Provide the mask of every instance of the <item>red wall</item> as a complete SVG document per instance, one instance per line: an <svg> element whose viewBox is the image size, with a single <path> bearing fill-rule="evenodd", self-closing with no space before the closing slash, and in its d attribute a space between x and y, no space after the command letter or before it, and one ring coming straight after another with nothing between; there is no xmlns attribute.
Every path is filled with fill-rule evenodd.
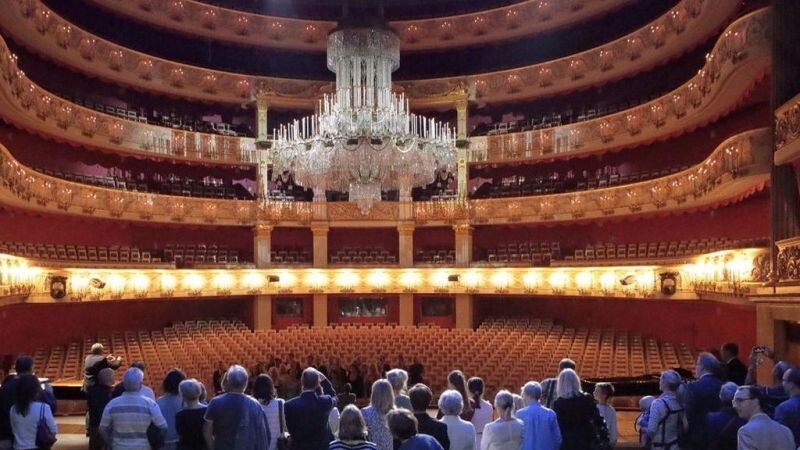
<svg viewBox="0 0 800 450"><path fill-rule="evenodd" d="M310 251L313 249L313 236L310 228L280 227L275 227L272 232L271 237L272 249L286 249L290 248L303 249Z"/></svg>
<svg viewBox="0 0 800 450"><path fill-rule="evenodd" d="M756 305L735 305L705 301L649 300L594 298L515 297L499 299L491 296L476 297L475 306L476 324L490 316L528 316L542 318L553 318L570 327L602 327L630 330L657 337L666 341L689 344L694 349L718 349L722 343L730 341L738 343L743 352L747 352L756 342Z"/></svg>
<svg viewBox="0 0 800 450"><path fill-rule="evenodd" d="M182 300L178 299L152 299L137 301L112 301L77 303L66 302L57 304L21 304L0 308L0 355L12 353L29 352L41 347L66 344L71 341L80 340L86 335L116 331L128 331L160 329L176 321L225 318L242 320L252 326L252 299L248 297L233 297L221 299Z"/></svg>
<svg viewBox="0 0 800 450"><path fill-rule="evenodd" d="M414 250L427 250L454 249L455 245L455 234L452 227L421 227L415 229L413 233L413 242Z"/></svg>

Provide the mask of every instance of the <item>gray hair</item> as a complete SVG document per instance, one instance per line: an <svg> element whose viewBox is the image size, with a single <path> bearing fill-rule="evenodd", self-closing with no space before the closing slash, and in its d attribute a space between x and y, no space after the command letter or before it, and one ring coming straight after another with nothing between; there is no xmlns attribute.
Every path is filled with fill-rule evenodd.
<svg viewBox="0 0 800 450"><path fill-rule="evenodd" d="M113 385L115 374L113 369L107 367L102 369L98 372L97 377L99 383L105 385Z"/></svg>
<svg viewBox="0 0 800 450"><path fill-rule="evenodd" d="M575 397L582 393L580 377L573 369L564 369L558 374L556 388L557 398L570 398Z"/></svg>
<svg viewBox="0 0 800 450"><path fill-rule="evenodd" d="M709 373L718 374L719 370L720 363L718 359L712 354L707 352L703 352L698 355L697 364L698 370L702 370Z"/></svg>
<svg viewBox="0 0 800 450"><path fill-rule="evenodd" d="M406 370L400 369L392 369L386 373L386 378L392 386L393 390L397 393L399 393L407 389L408 374Z"/></svg>
<svg viewBox="0 0 800 450"><path fill-rule="evenodd" d="M785 361L778 361L774 366L772 371L773 377L781 381L785 372L792 367Z"/></svg>
<svg viewBox="0 0 800 450"><path fill-rule="evenodd" d="M462 412L464 405L464 401L461 394L455 390L450 389L443 392L440 397L437 405L444 415L458 415Z"/></svg>
<svg viewBox="0 0 800 450"><path fill-rule="evenodd" d="M536 400L540 400L542 393L542 388L540 383L535 381L529 381L523 386L522 390L522 394L526 397Z"/></svg>
<svg viewBox="0 0 800 450"><path fill-rule="evenodd" d="M184 400L189 401L193 401L199 399L202 393L202 388L199 382L195 379L186 379L181 381L179 385L179 389L180 393Z"/></svg>
<svg viewBox="0 0 800 450"><path fill-rule="evenodd" d="M243 392L246 389L248 381L248 373L246 369L239 365L231 365L226 374L226 382L225 391Z"/></svg>
<svg viewBox="0 0 800 450"><path fill-rule="evenodd" d="M514 407L514 399L512 395L509 391L505 390L501 390L496 394L494 402L496 408L500 411L511 410L513 413Z"/></svg>
<svg viewBox="0 0 800 450"><path fill-rule="evenodd" d="M666 370L661 373L660 379L661 383L666 385L670 391L677 391L681 384L682 380L679 374L674 370Z"/></svg>
<svg viewBox="0 0 800 450"><path fill-rule="evenodd" d="M320 373L314 367L309 367L302 371L301 380L301 384L303 389L314 389L320 382Z"/></svg>
<svg viewBox="0 0 800 450"><path fill-rule="evenodd" d="M104 350L103 344L99 343L94 343L91 347L91 353L97 355L102 354Z"/></svg>
<svg viewBox="0 0 800 450"><path fill-rule="evenodd" d="M719 397L722 403L726 405L730 406L735 395L737 388L738 390L738 384L731 382L725 382L721 387Z"/></svg>
<svg viewBox="0 0 800 450"><path fill-rule="evenodd" d="M125 391L131 392L140 390L142 385L143 377L143 373L139 368L131 367L124 372L122 383Z"/></svg>

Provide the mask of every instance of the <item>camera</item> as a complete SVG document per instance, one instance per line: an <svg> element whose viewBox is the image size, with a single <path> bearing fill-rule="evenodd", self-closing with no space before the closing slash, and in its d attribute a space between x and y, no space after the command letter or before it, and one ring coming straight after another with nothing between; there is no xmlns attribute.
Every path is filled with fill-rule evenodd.
<svg viewBox="0 0 800 450"><path fill-rule="evenodd" d="M765 346L757 346L753 348L753 353L755 354L762 353L768 353L769 351L769 347Z"/></svg>

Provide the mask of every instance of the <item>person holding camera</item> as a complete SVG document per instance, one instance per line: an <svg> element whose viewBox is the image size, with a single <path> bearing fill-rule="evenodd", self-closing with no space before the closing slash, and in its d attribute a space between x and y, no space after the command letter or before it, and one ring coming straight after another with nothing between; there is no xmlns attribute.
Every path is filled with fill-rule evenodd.
<svg viewBox="0 0 800 450"><path fill-rule="evenodd" d="M789 398L789 395L784 387L783 379L784 373L792 367L785 361L780 360L775 362L771 374L771 384L760 386L764 393L764 412L773 418L777 406ZM763 363L762 355L770 359L775 360L775 352L767 346L754 346L750 354L750 359L745 382L746 385L756 385L756 375L757 367Z"/></svg>
<svg viewBox="0 0 800 450"><path fill-rule="evenodd" d="M91 353L85 358L84 373L83 392L87 391L89 387L93 386L96 382L98 373L105 368L110 368L114 370L120 367L123 357L111 355L104 355L104 348L102 344L98 343L94 343L91 348Z"/></svg>

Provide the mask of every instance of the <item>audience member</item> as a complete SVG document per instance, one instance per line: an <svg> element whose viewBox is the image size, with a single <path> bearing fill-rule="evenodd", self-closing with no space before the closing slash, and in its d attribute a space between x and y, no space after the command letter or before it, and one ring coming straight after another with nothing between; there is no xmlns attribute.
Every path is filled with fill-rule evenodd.
<svg viewBox="0 0 800 450"><path fill-rule="evenodd" d="M99 430L101 435L109 447L113 449L146 449L150 448L147 431L151 424L158 429L158 433L162 436L166 434L167 424L158 406L155 401L140 394L143 376L142 371L137 368L128 368L123 376L123 384L125 391L120 397L113 399L107 404L102 416Z"/></svg>
<svg viewBox="0 0 800 450"><path fill-rule="evenodd" d="M156 400L155 394L152 388L142 383L140 393L154 400ZM114 386L112 393L112 398L120 397L125 390L122 382L121 382ZM145 365L143 361L134 361L130 367L135 367L142 371L144 377L145 371Z"/></svg>
<svg viewBox="0 0 800 450"><path fill-rule="evenodd" d="M352 393L352 387L349 382L342 385L342 392L337 396L338 402L338 408L342 410L348 405L355 404L356 400L356 395Z"/></svg>
<svg viewBox="0 0 800 450"><path fill-rule="evenodd" d="M253 396L261 405L262 409L266 415L269 432L271 437L268 448L270 450L276 450L278 438L285 432L284 400L276 397L276 393L272 378L268 375L262 374L257 376L253 386Z"/></svg>
<svg viewBox="0 0 800 450"><path fill-rule="evenodd" d="M122 360L122 356L104 355L104 349L103 345L99 343L96 343L91 346L91 354L85 357L83 390L86 391L89 387L95 383L97 374L104 368L110 367L108 368L116 369L120 367Z"/></svg>
<svg viewBox="0 0 800 450"><path fill-rule="evenodd" d="M792 450L796 448L791 430L768 417L763 411L763 393L756 386L743 386L738 388L735 394L733 404L739 416L748 422L737 431L738 450Z"/></svg>
<svg viewBox="0 0 800 450"><path fill-rule="evenodd" d="M557 378L556 391L556 398L553 409L556 415L563 440L561 450L580 450L591 448L595 443L597 436L604 440L608 439L607 429L591 395L583 392L581 388L580 379L577 373L571 369L563 369Z"/></svg>
<svg viewBox="0 0 800 450"><path fill-rule="evenodd" d="M434 419L428 415L427 410L433 398L432 392L425 384L416 384L409 390L409 396L413 409L414 416L416 417L418 426L418 433L425 434L434 437L445 450L450 449L450 444L447 425Z"/></svg>
<svg viewBox="0 0 800 450"><path fill-rule="evenodd" d="M593 394L594 398L597 402L597 408L601 415L605 421L608 431L609 441L612 446L616 446L617 439L618 439L616 410L609 403L614 394L614 386L610 383L602 382L596 384Z"/></svg>
<svg viewBox="0 0 800 450"><path fill-rule="evenodd" d="M367 439L375 444L378 450L393 450L392 434L388 427L386 417L389 412L394 409L394 392L391 384L386 380L381 379L374 382L371 389L370 405L362 410L362 412L368 431Z"/></svg>
<svg viewBox="0 0 800 450"><path fill-rule="evenodd" d="M733 400L738 386L733 382L726 382L722 387L720 393L720 400L722 405L719 411L708 413L705 420L706 440L703 448L710 450L737 450L737 434L739 429L746 421L738 416L733 407Z"/></svg>
<svg viewBox="0 0 800 450"><path fill-rule="evenodd" d="M498 419L488 424L484 427L480 450L517 450L521 449L523 438L523 422L515 417L514 412L514 399L511 393L505 390L500 390L495 397L495 406L499 415Z"/></svg>
<svg viewBox="0 0 800 450"><path fill-rule="evenodd" d="M783 385L783 377L785 372L789 370L791 366L786 361L779 361L775 363L771 372L772 381L772 385L763 387L765 398L764 412L773 418L778 405L788 399L789 395L786 391ZM748 378L745 384L750 385L754 385L755 376L750 375L751 371L748 367ZM756 370L753 370L753 375Z"/></svg>
<svg viewBox="0 0 800 450"><path fill-rule="evenodd" d="M645 449L649 450L651 447L651 440L647 433L647 428L649 423L650 409L655 399L655 397L647 395L641 398L639 402L640 413L635 422L635 428L638 429L639 435L639 443Z"/></svg>
<svg viewBox="0 0 800 450"><path fill-rule="evenodd" d="M790 396L787 400L778 405L775 411L775 420L787 427L792 431L796 445L800 445L800 368L794 367L786 371L783 376L783 384L785 392Z"/></svg>
<svg viewBox="0 0 800 450"><path fill-rule="evenodd" d="M540 384L532 381L525 384L522 389L522 399L526 406L516 412L517 417L523 422L522 450L559 450L563 440L555 412L541 404L542 388Z"/></svg>
<svg viewBox="0 0 800 450"><path fill-rule="evenodd" d="M668 370L661 373L659 386L662 393L651 405L647 427L647 433L653 448L669 450L680 450L685 440L688 423L685 412L678 399L677 393L682 381L680 375L673 370Z"/></svg>
<svg viewBox="0 0 800 450"><path fill-rule="evenodd" d="M409 384L413 386L413 385L420 384L424 383L424 366L415 355L412 363L408 369L409 380Z"/></svg>
<svg viewBox="0 0 800 450"><path fill-rule="evenodd" d="M353 391L358 398L362 398L365 397L366 390L364 384L364 375L361 371L358 364L354 361L349 367L347 371L347 381L351 384Z"/></svg>
<svg viewBox="0 0 800 450"><path fill-rule="evenodd" d="M442 422L446 424L450 443L449 450L475 450L475 429L472 423L462 418L463 411L465 404L464 398L459 391L452 389L448 389L441 394L438 404L439 410L443 415Z"/></svg>
<svg viewBox="0 0 800 450"><path fill-rule="evenodd" d="M361 412L356 406L351 404L346 406L341 413L339 428L337 439L329 443L328 450L378 450L375 444L366 440L368 431L367 427Z"/></svg>
<svg viewBox="0 0 800 450"><path fill-rule="evenodd" d="M404 408L409 410L413 410L409 397L405 394L407 390L408 374L404 369L393 369L386 372L386 378L393 388L395 405L398 408Z"/></svg>
<svg viewBox="0 0 800 450"><path fill-rule="evenodd" d="M200 399L202 392L201 384L195 379L187 379L180 382L179 389L183 402L183 409L178 412L175 417L175 427L179 438L178 447L179 450L206 450L206 445L203 434L204 420L207 409L207 407L200 403Z"/></svg>
<svg viewBox="0 0 800 450"><path fill-rule="evenodd" d="M722 384L720 377L720 363L711 353L701 353L698 357L696 364L696 375L698 379L688 384L685 391L683 400L689 427L690 440L693 447L700 448L704 440L703 428L706 414L710 412L719 411L720 405L719 395Z"/></svg>
<svg viewBox="0 0 800 450"><path fill-rule="evenodd" d="M334 439L338 432L339 425L340 421L340 413L337 407L331 409L329 414L328 421L329 429L331 434L330 436L330 440Z"/></svg>
<svg viewBox="0 0 800 450"><path fill-rule="evenodd" d="M380 373L376 364L362 364L362 373L366 374L364 378L365 387L366 391L366 397L371 397L371 389L375 381L376 381L382 378Z"/></svg>
<svg viewBox="0 0 800 450"><path fill-rule="evenodd" d="M97 375L97 383L89 387L86 393L87 401L88 418L89 450L103 450L106 446L99 432L99 427L103 412L106 406L112 400L112 391L114 384L114 371L110 368L103 368Z"/></svg>
<svg viewBox="0 0 800 450"><path fill-rule="evenodd" d="M471 398L468 394L467 380L464 374L459 370L454 370L449 373L447 380L448 382L448 389L455 390L462 396L463 408L460 417L466 421L471 421L474 414L474 406ZM437 418L441 419L444 415L444 411L439 411Z"/></svg>
<svg viewBox="0 0 800 450"><path fill-rule="evenodd" d="M40 398L42 390L38 377L29 373L17 377L15 402L9 411L9 417L14 443L14 449L37 449L38 427L40 420L44 419L47 427L54 437L57 432L57 426L50 406Z"/></svg>
<svg viewBox="0 0 800 450"><path fill-rule="evenodd" d="M218 394L222 392L222 380L224 373L225 375L225 370L224 365L222 361L218 361L217 367L213 373L212 378L212 382L215 390L215 394Z"/></svg>
<svg viewBox="0 0 800 450"><path fill-rule="evenodd" d="M727 380L735 383L738 385L744 385L747 372L747 367L738 359L739 349L737 343L729 342L722 345L720 351L721 358L724 364L724 373Z"/></svg>
<svg viewBox="0 0 800 450"><path fill-rule="evenodd" d="M387 416L388 425L394 439L400 442L399 450L443 450L443 448L436 439L428 435L419 433L417 420L412 412L404 408L398 408L390 411Z"/></svg>
<svg viewBox="0 0 800 450"><path fill-rule="evenodd" d="M324 448L332 441L329 423L330 411L336 406L336 395L328 379L324 377L316 370L311 367L303 371L301 378L302 390L300 395L287 401L284 406L285 422L291 438L291 450L315 450Z"/></svg>
<svg viewBox="0 0 800 450"><path fill-rule="evenodd" d="M11 407L16 403L17 395L17 384L22 376L33 374L33 360L30 356L22 355L15 359L14 370L15 374L9 375L5 378L0 386L0 449L4 450L13 448L13 437L9 414ZM46 389L40 393L40 400L48 404L53 414L56 410L56 401L55 397L50 390ZM45 387L49 388L49 384Z"/></svg>
<svg viewBox="0 0 800 450"><path fill-rule="evenodd" d="M555 401L557 397L556 393L557 377L547 378L541 382L542 394L541 402L543 406L552 409ZM566 357L559 362L558 371L559 374L566 369L576 370L576 365L574 361Z"/></svg>
<svg viewBox="0 0 800 450"><path fill-rule="evenodd" d="M264 413L257 401L244 393L248 383L248 373L242 366L232 365L226 373L222 385L224 393L212 399L207 408L205 416L205 423L203 432L208 448L214 450L266 450L271 438Z"/></svg>
<svg viewBox="0 0 800 450"><path fill-rule="evenodd" d="M158 398L156 402L161 410L162 414L168 425L167 432L162 446L162 450L174 450L177 448L179 437L175 427L175 416L183 407L183 400L179 390L180 383L186 379L186 375L179 369L172 369L166 374L162 384L162 390L165 394Z"/></svg>
<svg viewBox="0 0 800 450"><path fill-rule="evenodd" d="M484 427L494 419L494 411L491 403L483 399L484 390L485 388L484 381L478 377L473 377L468 380L468 386L471 402L474 407L474 412L471 421L476 429L476 437L475 448L478 450L482 448L481 443Z"/></svg>

